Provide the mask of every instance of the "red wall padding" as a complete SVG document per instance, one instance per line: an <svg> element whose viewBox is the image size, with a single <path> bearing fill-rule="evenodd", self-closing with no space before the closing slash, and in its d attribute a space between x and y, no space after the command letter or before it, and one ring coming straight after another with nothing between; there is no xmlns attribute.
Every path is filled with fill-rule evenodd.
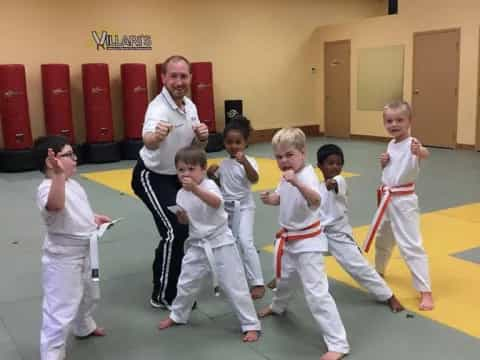
<svg viewBox="0 0 480 360"><path fill-rule="evenodd" d="M198 62L191 64L192 68L192 81L191 88L192 100L197 107L200 121L206 124L210 132L215 132L216 130L214 105L213 82L213 77L212 62Z"/></svg>
<svg viewBox="0 0 480 360"><path fill-rule="evenodd" d="M61 135L66 136L71 144L75 143L72 115L72 110L69 65L63 64L41 64L43 96L44 109L45 117L46 131L48 135Z"/></svg>
<svg viewBox="0 0 480 360"><path fill-rule="evenodd" d="M161 78L162 70L162 63L158 63L160 64L156 64L156 78L157 90L157 94L158 94L162 91L163 85L162 76Z"/></svg>
<svg viewBox="0 0 480 360"><path fill-rule="evenodd" d="M112 107L110 93L109 72L107 64L99 63L93 63L91 64L82 64L82 73L84 100L85 116L87 135L87 143L113 142L113 126Z"/></svg>
<svg viewBox="0 0 480 360"><path fill-rule="evenodd" d="M0 115L2 126L4 141L4 146L6 150L15 150L31 148L33 144L30 123L26 85L25 65L15 64L9 65L0 65Z"/></svg>
<svg viewBox="0 0 480 360"><path fill-rule="evenodd" d="M121 65L122 92L123 100L123 114L125 126L125 139L142 139L142 130L145 113L148 105L147 77L145 64L130 63Z"/></svg>

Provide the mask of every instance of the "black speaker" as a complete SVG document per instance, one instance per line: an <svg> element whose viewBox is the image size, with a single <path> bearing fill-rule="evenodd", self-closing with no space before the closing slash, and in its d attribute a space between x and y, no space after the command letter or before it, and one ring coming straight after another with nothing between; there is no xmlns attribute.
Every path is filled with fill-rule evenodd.
<svg viewBox="0 0 480 360"><path fill-rule="evenodd" d="M388 14L390 15L397 14L398 12L398 0L388 0Z"/></svg>
<svg viewBox="0 0 480 360"><path fill-rule="evenodd" d="M241 100L226 100L224 101L225 107L225 124L227 124L234 116L239 115L243 115L243 101Z"/></svg>

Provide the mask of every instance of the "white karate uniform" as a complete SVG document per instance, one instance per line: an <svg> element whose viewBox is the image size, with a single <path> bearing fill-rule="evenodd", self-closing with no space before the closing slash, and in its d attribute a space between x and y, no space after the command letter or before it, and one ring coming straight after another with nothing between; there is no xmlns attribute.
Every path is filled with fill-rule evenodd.
<svg viewBox="0 0 480 360"><path fill-rule="evenodd" d="M219 285L231 303L240 322L243 332L256 330L260 331L261 327L249 291L239 253L232 234L227 223L227 215L222 204L218 209L211 207L191 192L181 189L177 195L177 204L186 211L189 219L189 236L185 243L185 255L182 262L181 272L177 287L177 295L171 307L170 318L177 323L187 323L191 310L201 286L203 278L209 274L218 277ZM199 184L203 189L215 193L221 198L221 191L211 179L205 179Z"/></svg>
<svg viewBox="0 0 480 360"><path fill-rule="evenodd" d="M327 251L327 241L324 233L314 237L296 241L287 241L285 246L281 264L281 276L277 281L277 289L273 296L272 303L272 312L280 314L285 311L297 285L299 280L303 287L306 300L310 310L321 330L328 350L346 354L349 350L345 329L334 300L328 290L328 281L325 270L323 253ZM286 181L282 179L276 191L280 196L279 222L282 228L289 230L300 230L306 228L319 220L320 212L320 207L314 208L310 207L305 199L298 189ZM311 165L307 165L296 174L300 182L311 188L320 192L318 179Z"/></svg>
<svg viewBox="0 0 480 360"><path fill-rule="evenodd" d="M228 215L229 225L237 242L244 265L248 283L252 286L264 286L264 281L260 261L257 250L254 244L253 230L254 226L255 210L255 204L251 190L251 184L247 177L244 166L235 159L231 158L227 158L220 163L218 172L222 193L225 203L225 209ZM258 172L258 165L253 157L245 156L254 169Z"/></svg>
<svg viewBox="0 0 480 360"><path fill-rule="evenodd" d="M430 279L427 256L423 247L420 229L418 199L416 194L393 196L386 210L383 222L377 234L375 245L376 252L375 259L376 268L378 272L384 274L396 241L402 256L406 262L413 277L413 285L418 291L425 292L431 291ZM390 159L382 174L382 184L389 187L398 186L410 183L414 183L419 173L419 158L411 153L411 145L412 137L408 138L398 143L393 140L389 142L387 149Z"/></svg>
<svg viewBox="0 0 480 360"><path fill-rule="evenodd" d="M61 360L65 358L66 341L70 327L76 336L85 336L96 330L96 324L92 317L92 313L96 304L92 297L92 288L89 252L89 238L96 229L94 215L85 192L79 183L72 179L67 180L65 186L65 207L62 211L51 212L46 209L51 180L46 178L38 187L37 198L37 203L47 228L47 233L44 240L42 262L42 282L43 290L42 321L40 345L41 360Z"/></svg>
<svg viewBox="0 0 480 360"><path fill-rule="evenodd" d="M336 259L345 271L377 298L380 301L387 301L393 294L391 290L362 254L353 237L352 227L349 222L348 213L348 191L347 184L343 176L339 175L334 178L336 180L338 188L338 193L333 190L329 191L324 183L320 183L321 205L320 219L324 233L328 240L328 247L329 251Z"/></svg>

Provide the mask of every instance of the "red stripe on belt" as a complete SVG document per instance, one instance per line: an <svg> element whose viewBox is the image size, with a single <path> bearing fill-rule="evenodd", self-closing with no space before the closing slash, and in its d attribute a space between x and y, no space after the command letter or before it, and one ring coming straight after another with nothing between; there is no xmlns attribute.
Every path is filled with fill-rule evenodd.
<svg viewBox="0 0 480 360"><path fill-rule="evenodd" d="M393 196L397 196L408 195L415 193L415 183L408 183L403 185L398 186L390 187L384 185L380 186L377 190L377 209L374 216L365 240L362 247L365 252L368 252L372 244L376 234L381 224L387 208Z"/></svg>
<svg viewBox="0 0 480 360"><path fill-rule="evenodd" d="M278 240L277 249L275 257L276 261L275 269L276 277L277 279L281 277L281 259L283 255L284 251L285 243L289 241L297 241L315 237L323 232L320 227L320 221L318 221L305 228L298 230L288 230L283 228L275 234ZM310 232L304 232L308 230L313 230Z"/></svg>

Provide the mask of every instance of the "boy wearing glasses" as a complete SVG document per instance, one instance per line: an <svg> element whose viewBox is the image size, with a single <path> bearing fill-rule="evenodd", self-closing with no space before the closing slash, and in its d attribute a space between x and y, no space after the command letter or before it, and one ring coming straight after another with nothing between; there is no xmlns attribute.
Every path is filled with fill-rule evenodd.
<svg viewBox="0 0 480 360"><path fill-rule="evenodd" d="M47 229L43 246L42 265L42 279L43 295L40 349L42 360L60 360L65 358L66 341L70 326L77 337L104 336L105 332L103 328L98 327L92 317L92 313L96 304L92 289L90 261L90 238L100 224L112 221L107 216L94 214L84 190L80 184L71 178L76 173L76 156L66 138L59 136L47 136L36 139L34 146L34 155L39 170L46 176L38 188L36 201Z"/></svg>

